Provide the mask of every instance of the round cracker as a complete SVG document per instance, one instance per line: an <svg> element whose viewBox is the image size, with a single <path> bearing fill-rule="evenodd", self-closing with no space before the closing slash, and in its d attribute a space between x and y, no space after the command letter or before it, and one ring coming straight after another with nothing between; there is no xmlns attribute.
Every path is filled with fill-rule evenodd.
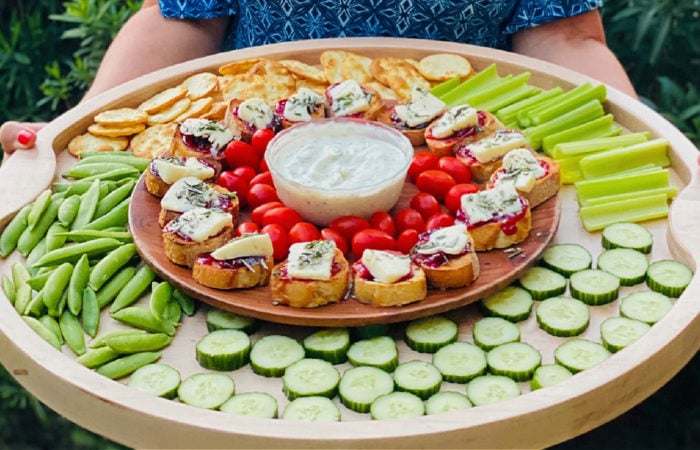
<svg viewBox="0 0 700 450"><path fill-rule="evenodd" d="M214 91L218 89L218 77L212 73L206 72L202 72L193 75L184 80L182 84L187 90L187 95L191 100L195 100L210 96Z"/></svg>
<svg viewBox="0 0 700 450"><path fill-rule="evenodd" d="M166 109L158 111L157 113L148 116L148 125L151 126L157 124L165 123L173 121L187 110L192 102L187 96L179 100Z"/></svg>
<svg viewBox="0 0 700 450"><path fill-rule="evenodd" d="M234 75L246 73L256 64L264 58L248 58L250 59L245 59L231 62L219 67L219 74L224 75Z"/></svg>
<svg viewBox="0 0 700 450"><path fill-rule="evenodd" d="M474 70L467 59L460 55L445 53L436 53L425 57L420 60L418 66L418 70L426 79L434 81L443 81L457 77L464 78L470 76Z"/></svg>
<svg viewBox="0 0 700 450"><path fill-rule="evenodd" d="M132 138L129 146L132 152L135 156L153 158L158 156L169 150L174 135L177 127L176 123L169 123L165 124L160 124L152 126L146 129Z"/></svg>
<svg viewBox="0 0 700 450"><path fill-rule="evenodd" d="M138 106L138 109L145 111L149 114L153 114L159 112L168 108L187 96L187 90L183 85L179 85L160 92L156 94Z"/></svg>
<svg viewBox="0 0 700 450"><path fill-rule="evenodd" d="M88 132L74 137L69 141L67 148L70 154L77 157L83 152L88 151L124 151L128 147L129 141L127 137L116 137L114 138L94 135Z"/></svg>
<svg viewBox="0 0 700 450"><path fill-rule="evenodd" d="M174 119L174 122L180 122L185 120L189 118L193 118L200 117L208 112L211 108L214 103L213 97L204 97L192 101L190 105L187 110Z"/></svg>
<svg viewBox="0 0 700 450"><path fill-rule="evenodd" d="M96 123L89 126L88 131L96 136L111 137L127 137L138 133L142 131L146 128L146 124L143 123L135 125L120 127L115 126L115 127L101 125Z"/></svg>
<svg viewBox="0 0 700 450"><path fill-rule="evenodd" d="M133 108L118 108L120 109L115 109L103 111L94 116L94 121L101 125L115 127L122 127L138 125L147 121L149 115L144 111Z"/></svg>

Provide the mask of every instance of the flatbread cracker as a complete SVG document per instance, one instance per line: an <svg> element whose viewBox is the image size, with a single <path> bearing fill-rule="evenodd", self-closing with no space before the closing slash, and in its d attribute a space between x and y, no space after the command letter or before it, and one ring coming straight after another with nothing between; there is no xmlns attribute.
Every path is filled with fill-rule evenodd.
<svg viewBox="0 0 700 450"><path fill-rule="evenodd" d="M88 127L88 131L94 135L98 136L107 137L127 137L138 133L142 131L146 128L146 124L140 124L122 127L110 127L95 123Z"/></svg>
<svg viewBox="0 0 700 450"><path fill-rule="evenodd" d="M193 75L184 80L182 84L187 90L187 96L192 100L196 100L202 98L211 96L213 92L218 89L218 79L216 75L208 72L202 72Z"/></svg>
<svg viewBox="0 0 700 450"><path fill-rule="evenodd" d="M229 63L219 67L219 74L224 75L234 75L246 73L256 64L264 58L250 58L248 59L240 60Z"/></svg>
<svg viewBox="0 0 700 450"><path fill-rule="evenodd" d="M179 85L160 92L156 94L138 106L138 109L145 111L149 114L153 114L169 107L187 96L187 90L183 85Z"/></svg>
<svg viewBox="0 0 700 450"><path fill-rule="evenodd" d="M94 117L94 121L99 124L110 127L124 127L137 125L146 122L148 118L148 114L144 111L133 108L120 108L100 112Z"/></svg>
<svg viewBox="0 0 700 450"><path fill-rule="evenodd" d="M361 84L366 84L374 80L374 78L370 71L370 67L372 62L371 58L352 53L348 53L342 60L341 65L341 72L344 79L352 79Z"/></svg>
<svg viewBox="0 0 700 450"><path fill-rule="evenodd" d="M291 60L280 60L278 62L287 68L295 77L298 80L302 79L314 82L320 84L325 84L327 81L323 70L297 60Z"/></svg>
<svg viewBox="0 0 700 450"><path fill-rule="evenodd" d="M342 71L342 64L344 59L348 57L351 53L341 50L326 50L321 53L320 57L320 61L326 78L329 83L338 83L344 80L344 77Z"/></svg>
<svg viewBox="0 0 700 450"><path fill-rule="evenodd" d="M407 100L411 98L412 92L414 87L420 87L424 89L430 89L430 82L423 77L418 70L405 60L394 57L382 57L373 59L370 69L373 76L381 83L389 87L403 100Z"/></svg>
<svg viewBox="0 0 700 450"><path fill-rule="evenodd" d="M220 121L224 119L228 104L224 100L220 101L215 101L212 105L208 112L202 115L201 118L206 119Z"/></svg>
<svg viewBox="0 0 700 450"><path fill-rule="evenodd" d="M79 158L80 153L87 151L125 151L129 144L129 139L125 137L116 137L114 138L94 135L88 132L74 137L69 141L67 148L70 154Z"/></svg>
<svg viewBox="0 0 700 450"><path fill-rule="evenodd" d="M148 116L148 125L151 126L158 124L165 123L173 121L187 110L192 102L187 96L179 100L166 109L158 111L157 113Z"/></svg>
<svg viewBox="0 0 700 450"><path fill-rule="evenodd" d="M177 124L173 123L161 124L152 126L146 129L132 138L129 146L132 152L136 156L143 157L154 158L164 153L170 148L173 137L177 128Z"/></svg>
<svg viewBox="0 0 700 450"><path fill-rule="evenodd" d="M460 55L444 53L439 53L426 56L420 60L417 67L419 71L426 79L434 81L445 81L449 79L457 77L464 78L468 77L473 73L473 69L469 61Z"/></svg>

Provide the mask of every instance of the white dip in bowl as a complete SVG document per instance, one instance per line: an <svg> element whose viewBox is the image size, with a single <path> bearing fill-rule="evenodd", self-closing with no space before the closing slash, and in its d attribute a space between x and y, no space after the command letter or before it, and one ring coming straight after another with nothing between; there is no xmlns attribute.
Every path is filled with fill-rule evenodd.
<svg viewBox="0 0 700 450"><path fill-rule="evenodd" d="M346 215L356 215L367 218L377 210L390 210L399 199L414 151L410 141L397 130L377 122L347 118L335 118L314 121L296 125L277 134L269 144L265 157L279 198L285 205L295 209L308 221L321 225L328 225L334 218Z"/></svg>

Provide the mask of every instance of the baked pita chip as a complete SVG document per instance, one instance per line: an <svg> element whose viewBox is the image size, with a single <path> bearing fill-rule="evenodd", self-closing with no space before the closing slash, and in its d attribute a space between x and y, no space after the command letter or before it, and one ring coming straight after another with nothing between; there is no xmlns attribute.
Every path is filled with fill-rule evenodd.
<svg viewBox="0 0 700 450"><path fill-rule="evenodd" d="M297 81L302 80L300 79L311 81L320 84L326 84L326 78L325 73L321 69L297 60L288 59L277 61L293 74Z"/></svg>
<svg viewBox="0 0 700 450"><path fill-rule="evenodd" d="M344 79L352 79L361 84L366 84L374 80L374 78L370 71L370 67L372 62L371 58L349 52L346 57L342 60L341 67L341 72Z"/></svg>
<svg viewBox="0 0 700 450"><path fill-rule="evenodd" d="M321 53L320 60L326 79L330 84L342 82L345 79L342 70L342 63L351 53L341 50L326 50Z"/></svg>
<svg viewBox="0 0 700 450"><path fill-rule="evenodd" d="M263 58L250 58L248 59L240 60L229 63L219 67L219 74L224 75L233 75L242 74L248 72L253 66L259 62Z"/></svg>

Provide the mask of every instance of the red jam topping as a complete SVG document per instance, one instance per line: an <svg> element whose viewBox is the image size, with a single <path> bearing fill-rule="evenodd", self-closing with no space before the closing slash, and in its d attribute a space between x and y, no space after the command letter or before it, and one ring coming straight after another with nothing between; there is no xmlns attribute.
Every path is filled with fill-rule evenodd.
<svg viewBox="0 0 700 450"><path fill-rule="evenodd" d="M442 251L438 251L434 253L430 254L415 252L411 252L411 257L414 262L420 266L435 269L450 262L450 259L454 259L459 258L468 253L471 249L468 244L459 254L448 254ZM420 234L416 245L428 243L431 232L424 232Z"/></svg>
<svg viewBox="0 0 700 450"><path fill-rule="evenodd" d="M431 121L427 121L420 124L416 126L409 126L406 122L399 118L395 111L395 108L392 108L390 118L395 125L396 126L403 129L414 130L422 130L428 127Z"/></svg>
<svg viewBox="0 0 700 450"><path fill-rule="evenodd" d="M368 281L375 281L375 280L370 271L362 262L360 259L351 265L354 272L360 279ZM411 271L398 280L397 279L396 283L403 282L409 280L413 277L413 269Z"/></svg>
<svg viewBox="0 0 700 450"><path fill-rule="evenodd" d="M219 269L237 269L248 268L252 270L253 267L257 265L265 265L265 257L261 256L250 256L225 260L220 260L212 257L210 253L205 253L198 255L197 260L199 264L210 266Z"/></svg>
<svg viewBox="0 0 700 450"><path fill-rule="evenodd" d="M293 278L289 276L287 269L287 264L284 264L280 269L278 275L280 279L292 280L299 281L304 281L313 282L324 281L322 280L313 280L309 279L309 280L297 278ZM334 259L331 266L331 278L337 274L341 271L341 265Z"/></svg>

